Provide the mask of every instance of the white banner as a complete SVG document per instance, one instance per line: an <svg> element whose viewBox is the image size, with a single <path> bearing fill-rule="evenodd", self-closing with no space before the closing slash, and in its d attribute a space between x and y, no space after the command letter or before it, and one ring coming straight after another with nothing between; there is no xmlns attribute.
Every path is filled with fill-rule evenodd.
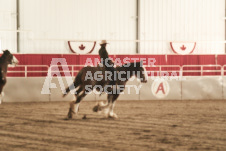
<svg viewBox="0 0 226 151"><path fill-rule="evenodd" d="M196 42L170 42L171 47L173 52L179 54L184 55L193 53L194 50L196 46Z"/></svg>

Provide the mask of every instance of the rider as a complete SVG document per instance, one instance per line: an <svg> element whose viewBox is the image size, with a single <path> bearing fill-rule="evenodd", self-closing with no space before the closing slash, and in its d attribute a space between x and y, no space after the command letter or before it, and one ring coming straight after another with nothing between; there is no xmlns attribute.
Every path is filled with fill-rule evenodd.
<svg viewBox="0 0 226 151"><path fill-rule="evenodd" d="M106 49L106 45L108 44L106 40L102 40L100 44L101 48L99 50L99 55L101 59L101 62L104 66L106 70L112 73L112 77L108 80L110 80L109 85L111 85L113 87L116 83L114 74L116 71L114 67L114 64L110 58L109 59L108 53ZM113 89L108 89L108 91L110 91Z"/></svg>

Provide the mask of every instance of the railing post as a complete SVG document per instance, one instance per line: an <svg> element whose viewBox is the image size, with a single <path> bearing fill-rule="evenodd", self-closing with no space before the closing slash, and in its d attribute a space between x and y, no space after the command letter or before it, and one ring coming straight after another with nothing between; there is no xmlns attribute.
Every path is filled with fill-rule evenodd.
<svg viewBox="0 0 226 151"><path fill-rule="evenodd" d="M182 79L183 73L183 66L181 67L180 65L180 75L179 75Z"/></svg>
<svg viewBox="0 0 226 151"><path fill-rule="evenodd" d="M27 77L27 64L25 67L25 77Z"/></svg>
<svg viewBox="0 0 226 151"><path fill-rule="evenodd" d="M221 80L222 84L222 99L224 99L224 67L226 65L221 66L221 79L222 81Z"/></svg>
<svg viewBox="0 0 226 151"><path fill-rule="evenodd" d="M159 75L160 74L159 76L161 77L161 70L162 70L160 65L159 71L160 69L159 73L160 71Z"/></svg>
<svg viewBox="0 0 226 151"><path fill-rule="evenodd" d="M74 77L74 64L72 67L72 77Z"/></svg>
<svg viewBox="0 0 226 151"><path fill-rule="evenodd" d="M221 75L223 78L224 74L224 66L225 65L221 66Z"/></svg>
<svg viewBox="0 0 226 151"><path fill-rule="evenodd" d="M201 65L201 76L203 76L203 65Z"/></svg>

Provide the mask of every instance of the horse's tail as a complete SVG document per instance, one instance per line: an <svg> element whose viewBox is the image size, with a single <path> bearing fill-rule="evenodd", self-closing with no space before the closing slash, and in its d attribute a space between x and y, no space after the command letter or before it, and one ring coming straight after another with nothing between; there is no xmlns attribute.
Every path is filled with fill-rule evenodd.
<svg viewBox="0 0 226 151"><path fill-rule="evenodd" d="M63 96L64 97L71 91L69 90L73 90L73 89L78 87L82 82L81 80L82 72L81 70L77 75L74 81L70 86L66 88L64 93Z"/></svg>

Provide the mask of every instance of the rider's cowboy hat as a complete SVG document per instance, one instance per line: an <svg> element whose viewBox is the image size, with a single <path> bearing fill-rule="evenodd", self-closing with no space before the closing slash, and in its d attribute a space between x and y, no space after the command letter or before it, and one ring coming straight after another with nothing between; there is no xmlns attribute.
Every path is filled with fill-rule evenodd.
<svg viewBox="0 0 226 151"><path fill-rule="evenodd" d="M100 45L103 44L108 44L106 40L101 40Z"/></svg>

